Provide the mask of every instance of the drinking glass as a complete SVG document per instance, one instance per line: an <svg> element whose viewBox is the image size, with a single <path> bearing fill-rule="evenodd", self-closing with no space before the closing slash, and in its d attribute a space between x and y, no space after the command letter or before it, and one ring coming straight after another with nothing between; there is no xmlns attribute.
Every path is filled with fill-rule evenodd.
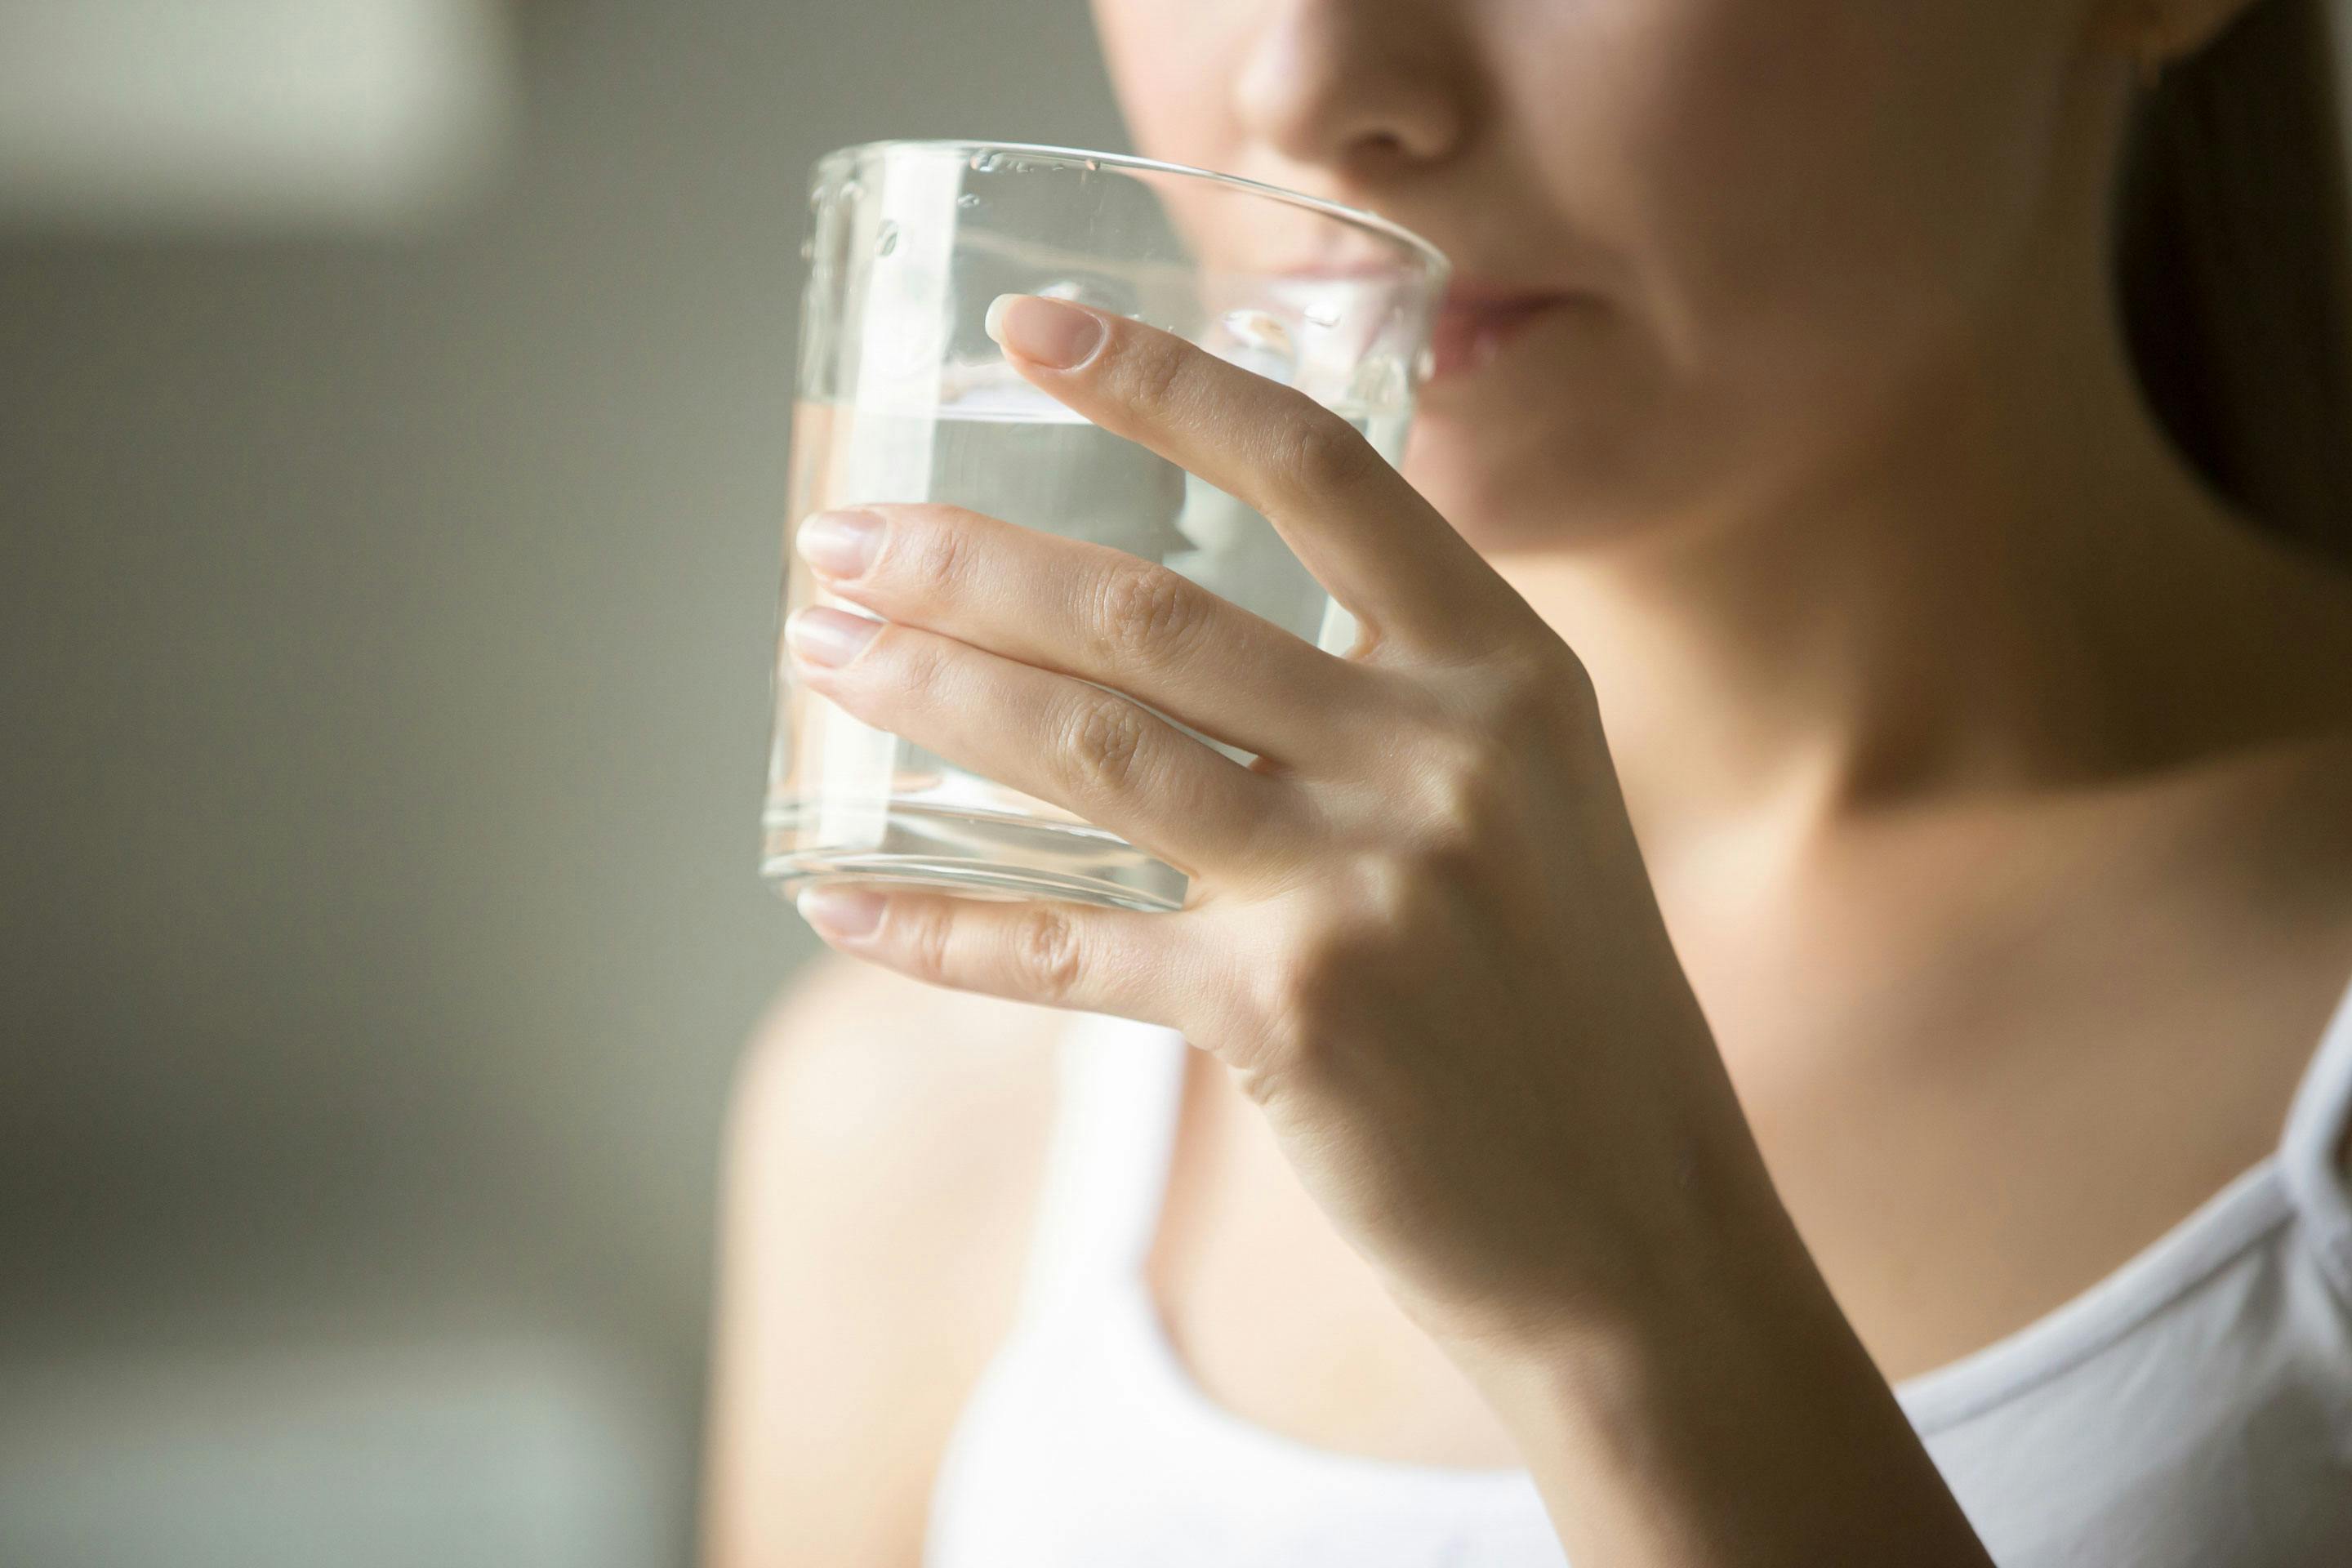
<svg viewBox="0 0 2352 1568"><path fill-rule="evenodd" d="M1429 242L1373 215L1251 181L1141 158L1048 146L962 141L884 141L839 149L813 170L788 484L783 616L814 603L866 613L827 593L788 544L800 521L814 510L873 502L941 501L1057 534L1097 541L1160 563L1335 654L1352 647L1357 627L1261 514L1138 444L1103 430L1021 379L982 329L987 307L1007 291L1076 300L1169 331L1232 363L1297 389L1346 418L1391 464L1400 458L1449 264ZM911 883L989 898L1057 898L1153 911L1182 906L1186 874L1069 812L861 721L795 679L780 636L761 868L786 897L815 879ZM1244 765L1252 754L1181 723L1184 731Z"/></svg>

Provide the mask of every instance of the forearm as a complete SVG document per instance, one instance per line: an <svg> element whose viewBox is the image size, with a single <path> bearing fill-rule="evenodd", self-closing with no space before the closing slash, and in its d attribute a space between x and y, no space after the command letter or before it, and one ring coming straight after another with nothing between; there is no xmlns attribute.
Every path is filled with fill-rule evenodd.
<svg viewBox="0 0 2352 1568"><path fill-rule="evenodd" d="M1776 1200L1756 1203L1735 1237L1717 1237L1662 1274L1670 1283L1650 1299L1535 1350L1463 1359L1514 1433L1571 1559L1580 1568L1759 1568L1768 1564L1905 1564L1908 1568L1986 1568L1990 1561L1887 1386L1841 1313Z"/></svg>

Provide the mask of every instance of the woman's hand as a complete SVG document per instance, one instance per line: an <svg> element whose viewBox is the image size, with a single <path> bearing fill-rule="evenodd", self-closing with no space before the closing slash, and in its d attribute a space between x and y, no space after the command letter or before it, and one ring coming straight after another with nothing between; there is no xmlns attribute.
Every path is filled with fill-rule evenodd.
<svg viewBox="0 0 2352 1568"><path fill-rule="evenodd" d="M1017 296L992 312L992 328L1024 376L1106 429L1134 439L1260 510L1363 628L1350 658L1334 657L1155 563L939 504L874 505L856 531L824 516L803 525L800 547L832 591L886 619L812 607L789 627L803 681L861 719L1111 829L1190 874L1187 906L1170 914L825 886L802 907L834 945L935 984L1171 1025L1232 1068L1315 1198L1440 1342L1510 1356L1646 1303L1663 1271L1692 1268L1704 1223L1769 1193L1662 921L1617 789L1590 684L1574 653L1349 425L1309 399L1148 326L1062 302ZM1132 702L1109 686L1259 758L1244 768Z"/></svg>
<svg viewBox="0 0 2352 1568"><path fill-rule="evenodd" d="M1101 426L1136 440L1262 511L1363 628L1349 658L1331 656L1155 563L940 505L875 506L865 530L810 520L800 545L834 590L887 621L812 606L790 627L807 682L860 718L1114 830L1192 875L1186 907L1171 914L826 887L803 893L802 909L835 945L935 984L1168 1024L1224 1061L1261 1109L1304 1184L1404 1308L1473 1379L1514 1434L1573 1562L1715 1568L1801 1562L1988 1566L1982 1549L1781 1211L1663 923L1619 792L1588 679L1574 654L1351 427L1308 399L1131 321L1025 296L992 313L992 330L1024 375ZM1240 766L1139 704L1257 756Z"/></svg>

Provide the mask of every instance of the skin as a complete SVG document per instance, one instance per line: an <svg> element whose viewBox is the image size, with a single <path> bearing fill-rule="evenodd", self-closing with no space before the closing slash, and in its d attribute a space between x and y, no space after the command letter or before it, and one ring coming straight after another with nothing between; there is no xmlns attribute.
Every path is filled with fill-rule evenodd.
<svg viewBox="0 0 2352 1568"><path fill-rule="evenodd" d="M2234 6L1657 0L1641 5L1099 2L1096 20L1139 149L1370 205L1429 235L1475 275L1587 291L1469 378L1427 391L1400 476L1307 402L1118 317L1073 367L1022 352L1044 302L1009 308L997 336L1034 384L1259 507L1369 632L1339 660L1129 556L943 507L879 506L878 553L826 584L885 622L854 658L797 673L858 716L1114 828L1194 875L1188 908L1164 916L893 891L860 935L852 898L804 910L843 953L970 1001L991 1040L1020 1036L1003 1007L1085 1008L1176 1026L1200 1051L1152 1277L1191 1365L1227 1405L1323 1440L1454 1462L1527 1464L1578 1564L1984 1560L1887 1389L2065 1300L2261 1154L2352 957L2352 599L2341 576L2273 545L2198 482L2139 405L2114 329L2102 224L2138 38L2194 49ZM795 1136L845 1068L809 1051L746 1085L722 1346L852 1332L859 1277L820 1213L778 1229L767 1194L863 1184ZM724 1561L795 1561L740 1497L824 1447L776 1447L741 1404L721 1411L715 1552ZM1398 1397L1349 1410L1280 1382L1284 1348L1374 1316ZM909 1000L828 980L834 995L773 1032L812 1036ZM856 1452L905 1452L908 1500L955 1399ZM1245 770L1074 676L1114 688L1262 756ZM805 1357L811 1434L871 1395ZM824 1562L903 1562L909 1537L866 1536L842 1510ZM1018 1165L941 1212L1001 1221L1028 1196ZM950 1252L955 1279L1001 1301L1006 1247ZM837 1299L778 1285L776 1257L844 1268Z"/></svg>

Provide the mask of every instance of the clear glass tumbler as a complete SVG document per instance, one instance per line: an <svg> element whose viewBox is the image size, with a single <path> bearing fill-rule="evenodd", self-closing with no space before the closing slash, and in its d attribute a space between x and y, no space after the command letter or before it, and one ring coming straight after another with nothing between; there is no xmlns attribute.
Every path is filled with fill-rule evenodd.
<svg viewBox="0 0 2352 1568"><path fill-rule="evenodd" d="M1349 420L1391 463L1400 458L1448 263L1426 240L1372 215L1232 176L1110 153L1013 143L896 140L843 148L814 169L791 450L782 615L815 602L859 611L826 593L790 547L793 530L812 511L867 502L942 501L1047 531L1103 542L1168 567L1334 653L1351 647L1356 627L1264 517L1141 446L1102 430L1020 378L982 330L987 306L1007 291L1070 299L1164 328L1246 369L1295 387ZM795 681L779 637L773 739L763 823L762 873L787 897L812 879L917 883L982 897L1066 899L1150 910L1181 907L1187 877L1109 831L859 721ZM1180 725L1240 763L1251 754Z"/></svg>

